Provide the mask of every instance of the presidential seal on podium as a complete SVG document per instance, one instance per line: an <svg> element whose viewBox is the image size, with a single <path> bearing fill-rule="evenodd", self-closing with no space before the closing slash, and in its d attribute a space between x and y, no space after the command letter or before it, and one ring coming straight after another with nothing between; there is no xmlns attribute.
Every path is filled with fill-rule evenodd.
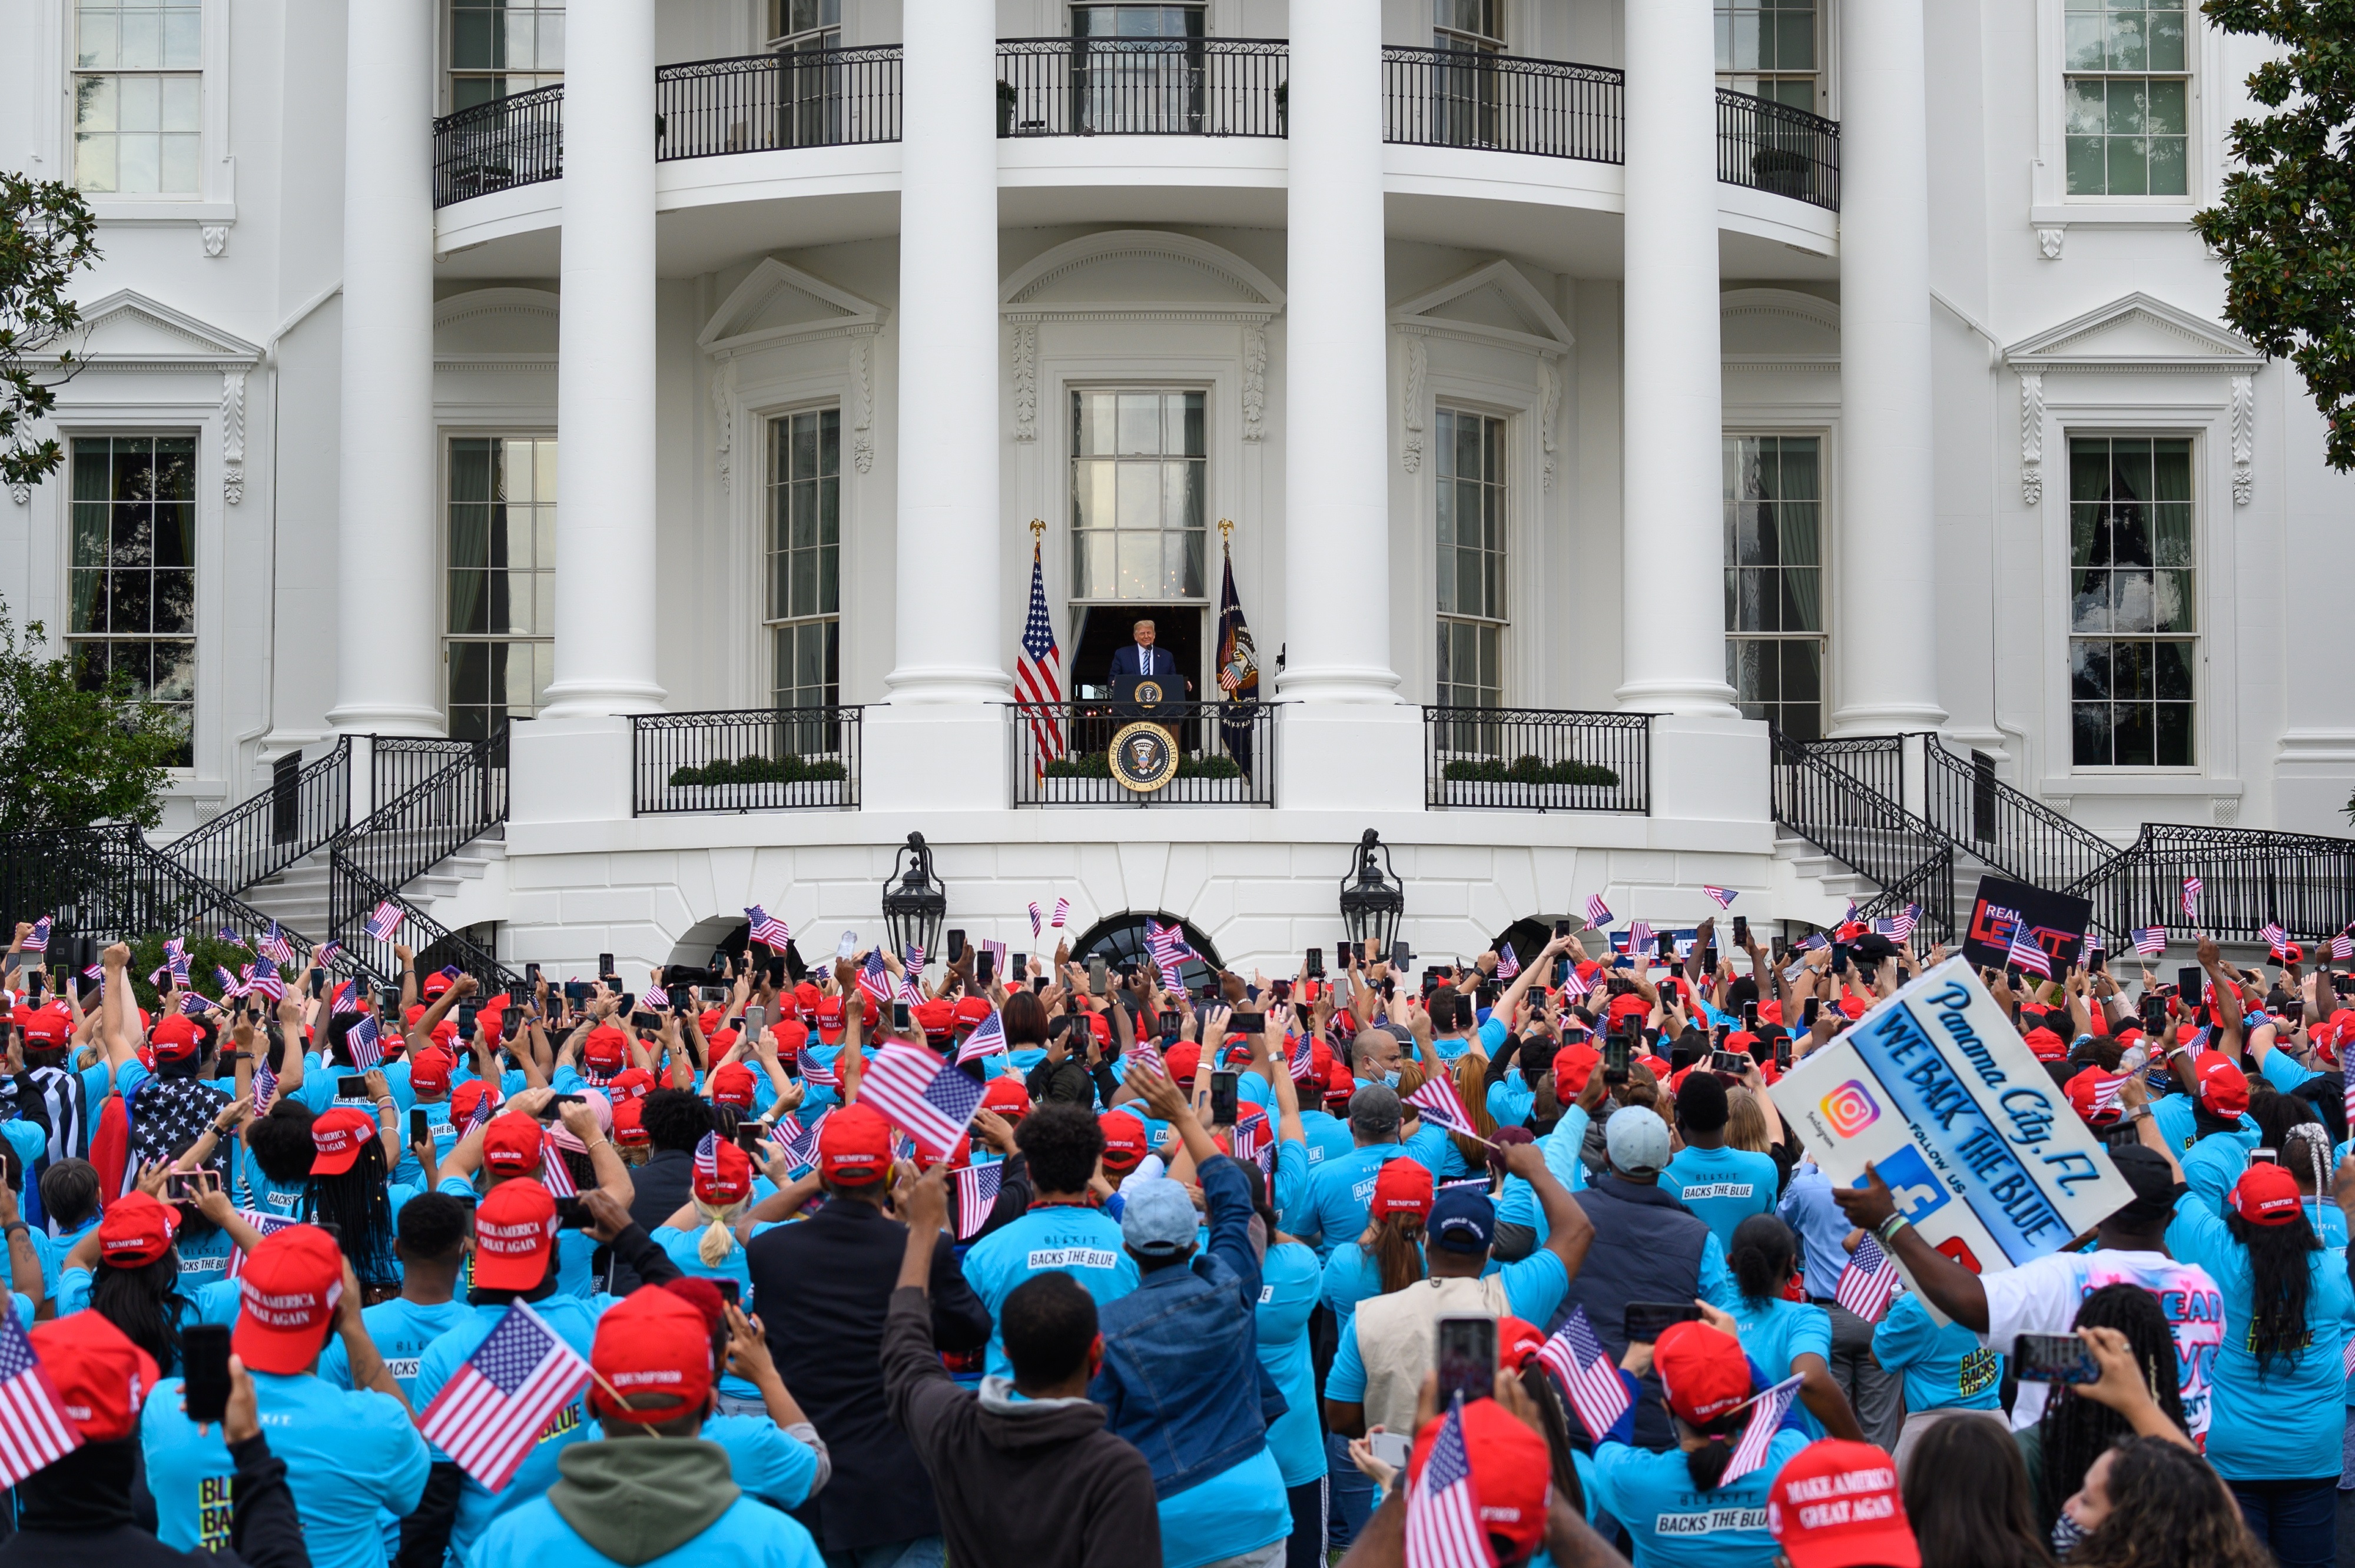
<svg viewBox="0 0 2355 1568"><path fill-rule="evenodd" d="M1146 794L1159 790L1176 776L1179 761L1178 750L1167 728L1151 720L1140 720L1125 726L1114 736L1109 752L1110 770L1114 779L1132 793Z"/></svg>

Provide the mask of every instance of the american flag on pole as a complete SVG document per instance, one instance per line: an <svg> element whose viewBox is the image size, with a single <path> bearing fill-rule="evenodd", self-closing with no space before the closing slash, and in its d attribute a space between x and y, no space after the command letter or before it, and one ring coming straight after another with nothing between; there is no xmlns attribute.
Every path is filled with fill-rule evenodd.
<svg viewBox="0 0 2355 1568"><path fill-rule="evenodd" d="M1772 1440L1804 1378L1803 1374L1786 1379L1753 1397L1752 1414L1720 1483L1721 1487L1759 1469L1766 1462Z"/></svg>
<svg viewBox="0 0 2355 1568"><path fill-rule="evenodd" d="M969 1034L959 1049L957 1060L960 1064L971 1063L1007 1049L1001 1013L994 1010L986 1019Z"/></svg>
<svg viewBox="0 0 2355 1568"><path fill-rule="evenodd" d="M1451 1132L1477 1136L1476 1128L1461 1098L1451 1077L1444 1071L1433 1073L1423 1086L1406 1097L1406 1103L1417 1107L1429 1119Z"/></svg>
<svg viewBox="0 0 2355 1568"><path fill-rule="evenodd" d="M296 1216L273 1214L260 1211L240 1208L239 1216L263 1238L302 1223ZM240 1276L247 1261L247 1255L242 1247L232 1247L224 1267L224 1277L234 1277Z"/></svg>
<svg viewBox="0 0 2355 1568"><path fill-rule="evenodd" d="M1147 949L1160 972L1165 989L1177 990L1181 983L1182 963L1196 956L1185 940L1180 927L1174 924L1166 927L1148 921Z"/></svg>
<svg viewBox="0 0 2355 1568"><path fill-rule="evenodd" d="M284 1001L286 988L276 963L268 956L260 956L250 969L250 977L247 989L250 993L261 995L275 1002Z"/></svg>
<svg viewBox="0 0 2355 1568"><path fill-rule="evenodd" d="M1464 1435L1462 1393L1457 1392L1421 1476L1408 1491L1403 1553L1406 1568L1493 1568L1495 1559L1482 1524Z"/></svg>
<svg viewBox="0 0 2355 1568"><path fill-rule="evenodd" d="M1030 901L1027 906L1035 941L1041 935L1044 916L1040 905L1035 901Z"/></svg>
<svg viewBox="0 0 2355 1568"><path fill-rule="evenodd" d="M365 924L365 927L370 937L378 941L390 941L402 925L403 912L394 901L388 899L380 903L370 915Z"/></svg>
<svg viewBox="0 0 2355 1568"><path fill-rule="evenodd" d="M1060 929L1065 926L1070 909L1070 899L1066 897L1057 897L1051 920L1051 928Z"/></svg>
<svg viewBox="0 0 2355 1568"><path fill-rule="evenodd" d="M2152 956L2163 953L2167 945L2167 933L2164 926L2131 928L2130 934L2134 951L2140 956Z"/></svg>
<svg viewBox="0 0 2355 1568"><path fill-rule="evenodd" d="M267 931L258 941L259 952L281 967L292 967L296 959L292 943L283 935L278 922L272 919Z"/></svg>
<svg viewBox="0 0 2355 1568"><path fill-rule="evenodd" d="M900 980L900 994L912 1005L920 1003L924 1000L918 981L925 964L925 950L921 944L911 944L903 953L903 970Z"/></svg>
<svg viewBox="0 0 2355 1568"><path fill-rule="evenodd" d="M1497 961L1495 977L1499 980L1508 980L1518 976L1521 968L1520 962L1510 943L1506 941L1497 950Z"/></svg>
<svg viewBox="0 0 2355 1568"><path fill-rule="evenodd" d="M270 1064L268 1048L266 1046L256 1054L251 1078L251 1091L253 1096L255 1115L266 1114L274 1099L276 1093L276 1075Z"/></svg>
<svg viewBox="0 0 2355 1568"><path fill-rule="evenodd" d="M2024 919L2016 919L2011 928L2007 957L2009 963L2049 980L2051 976L2051 959Z"/></svg>
<svg viewBox="0 0 2355 1568"><path fill-rule="evenodd" d="M872 1001L877 1008L888 1011L893 999L893 988L879 948L869 951L867 960L858 979L858 987Z"/></svg>
<svg viewBox="0 0 2355 1568"><path fill-rule="evenodd" d="M1033 567L1028 608L1014 678L1017 695L1024 709L1034 741L1034 778L1043 778L1047 764L1064 756L1061 705L1064 699L1060 682L1060 651L1045 591L1039 545L1034 541Z"/></svg>
<svg viewBox="0 0 2355 1568"><path fill-rule="evenodd" d="M2288 933L2275 921L2270 920L2260 928L2260 936L2266 943L2271 952L2276 956L2281 955L2289 944Z"/></svg>
<svg viewBox="0 0 2355 1568"><path fill-rule="evenodd" d="M1591 1438L1598 1443L1633 1403L1616 1369L1610 1361L1582 1306L1574 1308L1567 1322L1537 1351L1538 1359L1556 1376Z"/></svg>
<svg viewBox="0 0 2355 1568"><path fill-rule="evenodd" d="M216 965L216 975L222 1000L229 1001L246 995L245 989L226 967Z"/></svg>
<svg viewBox="0 0 2355 1568"><path fill-rule="evenodd" d="M950 1150L964 1136L985 1094L982 1086L925 1048L894 1042L880 1048L862 1076L859 1099L932 1148Z"/></svg>
<svg viewBox="0 0 2355 1568"><path fill-rule="evenodd" d="M22 948L23 952L46 954L53 927L53 917L45 915L33 923L32 929L23 941Z"/></svg>
<svg viewBox="0 0 2355 1568"><path fill-rule="evenodd" d="M2203 889L2202 880L2197 876L2184 878L2181 885L2180 899L2181 911L2187 920L2197 921L2199 901Z"/></svg>
<svg viewBox="0 0 2355 1568"><path fill-rule="evenodd" d="M312 967L325 969L331 966L335 959L340 956L344 950L342 943L338 940L330 939L314 951L311 960Z"/></svg>
<svg viewBox="0 0 2355 1568"><path fill-rule="evenodd" d="M496 1493L507 1484L553 1415L575 1398L592 1375L588 1362L555 1334L527 1305L517 1300L463 1364L419 1419L424 1436L487 1489Z"/></svg>
<svg viewBox="0 0 2355 1568"><path fill-rule="evenodd" d="M1728 908L1738 895L1737 891L1704 884L1701 890L1722 909Z"/></svg>
<svg viewBox="0 0 2355 1568"><path fill-rule="evenodd" d="M744 907L750 927L747 939L762 943L781 954L791 941L790 928L785 922L770 914L760 905Z"/></svg>
<svg viewBox="0 0 2355 1568"><path fill-rule="evenodd" d="M1589 926L1599 928L1609 926L1614 918L1612 913L1599 895L1591 895L1586 902L1586 918Z"/></svg>
<svg viewBox="0 0 2355 1568"><path fill-rule="evenodd" d="M0 1486L14 1487L25 1478L57 1462L83 1443L81 1433L41 1364L24 1326L10 1310L0 1324Z"/></svg>
<svg viewBox="0 0 2355 1568"><path fill-rule="evenodd" d="M957 1208L956 1235L960 1241L971 1238L987 1220L998 1198L1003 1181L1003 1162L994 1161L984 1164L972 1164L955 1172Z"/></svg>
<svg viewBox="0 0 2355 1568"><path fill-rule="evenodd" d="M1630 923L1627 932L1628 951L1631 957L1636 956L1640 949L1651 947L1655 940L1655 933L1646 921L1636 920Z"/></svg>
<svg viewBox="0 0 2355 1568"><path fill-rule="evenodd" d="M1867 1322L1878 1322L1884 1317L1902 1281L1899 1271L1870 1234L1861 1239L1838 1277L1835 1296L1838 1304Z"/></svg>
<svg viewBox="0 0 2355 1568"><path fill-rule="evenodd" d="M2333 960L2342 962L2355 958L2355 935L2347 930L2343 930L2330 938L2330 956Z"/></svg>
<svg viewBox="0 0 2355 1568"><path fill-rule="evenodd" d="M245 939L230 927L223 926L217 933L218 940L247 951L252 950Z"/></svg>
<svg viewBox="0 0 2355 1568"><path fill-rule="evenodd" d="M184 938L173 938L165 940L163 950L167 967L176 979L184 982L187 977L191 960Z"/></svg>
<svg viewBox="0 0 2355 1568"><path fill-rule="evenodd" d="M382 1059L381 1035L378 1021L374 1014L364 1014L346 1030L346 1044L355 1067L363 1073L378 1066Z"/></svg>
<svg viewBox="0 0 2355 1568"><path fill-rule="evenodd" d="M1561 989L1565 997L1573 999L1584 997L1590 993L1592 988L1574 961L1565 968Z"/></svg>
<svg viewBox="0 0 2355 1568"><path fill-rule="evenodd" d="M1896 916L1873 920L1870 928L1874 932L1900 944L1909 940L1919 917L1919 905L1910 905Z"/></svg>

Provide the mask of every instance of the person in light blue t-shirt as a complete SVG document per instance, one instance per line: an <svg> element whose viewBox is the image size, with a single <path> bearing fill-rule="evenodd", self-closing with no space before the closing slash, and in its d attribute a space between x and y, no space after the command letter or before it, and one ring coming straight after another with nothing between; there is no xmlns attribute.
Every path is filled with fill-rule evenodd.
<svg viewBox="0 0 2355 1568"><path fill-rule="evenodd" d="M1799 1401L1805 1428L1810 1440L1828 1435L1846 1441L1863 1441L1858 1418L1830 1369L1833 1325L1825 1307L1786 1298L1785 1291L1797 1275L1797 1243L1789 1226L1771 1213L1745 1218L1736 1229L1727 1259L1741 1297L1732 1315L1743 1351L1772 1383L1796 1374L1804 1377Z"/></svg>
<svg viewBox="0 0 2355 1568"><path fill-rule="evenodd" d="M964 1276L988 1309L994 1325L986 1361L986 1376L1011 1376L997 1323L1004 1302L1016 1287L1036 1274L1050 1271L1071 1274L1102 1307L1135 1290L1141 1277L1136 1263L1124 1250L1120 1225L1094 1205L1088 1188L1104 1147L1103 1134L1093 1114L1075 1105L1050 1103L1025 1118L1016 1134L1036 1192L1028 1212L974 1244L962 1261Z"/></svg>
<svg viewBox="0 0 2355 1568"><path fill-rule="evenodd" d="M1676 1096L1676 1120L1685 1146L1661 1172L1657 1185L1706 1224L1730 1255L1736 1228L1750 1217L1772 1214L1778 1199L1778 1169L1771 1157L1725 1146L1730 1105L1725 1086L1714 1072L1698 1066L1688 1073Z"/></svg>

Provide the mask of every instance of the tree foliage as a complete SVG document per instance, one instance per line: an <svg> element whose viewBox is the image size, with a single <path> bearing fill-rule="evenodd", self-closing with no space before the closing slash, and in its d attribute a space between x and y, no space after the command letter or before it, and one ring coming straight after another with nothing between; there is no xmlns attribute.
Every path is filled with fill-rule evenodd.
<svg viewBox="0 0 2355 1568"><path fill-rule="evenodd" d="M69 185L0 170L0 482L23 486L43 481L62 464L62 446L54 439L32 441L27 430L54 408L57 386L72 375L80 362L69 350L58 349L53 363L27 364L29 356L43 356L80 323L78 306L66 291L75 271L96 262L95 218L82 196Z"/></svg>
<svg viewBox="0 0 2355 1568"><path fill-rule="evenodd" d="M2265 353L2295 363L2328 425L2326 459L2337 470L2355 469L2355 0L2206 0L2202 14L2227 32L2270 38L2285 51L2253 72L2247 85L2253 100L2275 112L2234 122L2230 143L2240 167L2227 175L2219 205L2195 215L2193 226L2227 265L2225 319Z"/></svg>
<svg viewBox="0 0 2355 1568"><path fill-rule="evenodd" d="M27 625L21 639L0 604L0 832L87 826L106 821L151 829L159 822L167 771L185 741L170 711L146 704L120 673L103 689L83 690L70 659L48 656L46 630L39 621Z"/></svg>

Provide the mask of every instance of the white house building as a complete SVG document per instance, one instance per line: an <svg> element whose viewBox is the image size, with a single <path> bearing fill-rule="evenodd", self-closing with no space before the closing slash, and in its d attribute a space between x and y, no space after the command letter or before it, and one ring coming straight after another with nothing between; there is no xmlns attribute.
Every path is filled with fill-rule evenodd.
<svg viewBox="0 0 2355 1568"><path fill-rule="evenodd" d="M251 907L381 965L359 922L387 897L453 952L580 974L600 955L698 960L757 903L829 942L879 933L880 887L910 832L922 832L948 924L1020 949L1028 905L1070 898L1071 936L1181 915L1217 957L1284 971L1339 937L1336 888L1371 829L1406 885L1402 935L1419 953L1465 954L1601 894L1619 916L1685 926L1703 883L1760 924L1921 901L1939 924L1986 868L2153 918L2151 890L2204 864L2224 927L2328 935L2348 885L2332 835L2355 791L2355 684L2337 666L2355 488L2323 463L2321 425L2296 376L2222 324L2222 267L2187 222L2223 175L2259 47L2219 33L2186 0L0 0L0 162L80 185L98 216L101 262L80 281L87 364L56 409L67 467L0 500L0 589L92 672L123 670L181 715L188 737L158 848ZM1224 565L1258 652L1258 704L1151 711L1111 703L1109 661L1141 615L1196 702L1217 703ZM1035 542L1061 694L1081 706L1019 706ZM1112 738L1140 716L1159 726L1131 758ZM1178 771L1156 789L1117 775L1162 759Z"/></svg>

